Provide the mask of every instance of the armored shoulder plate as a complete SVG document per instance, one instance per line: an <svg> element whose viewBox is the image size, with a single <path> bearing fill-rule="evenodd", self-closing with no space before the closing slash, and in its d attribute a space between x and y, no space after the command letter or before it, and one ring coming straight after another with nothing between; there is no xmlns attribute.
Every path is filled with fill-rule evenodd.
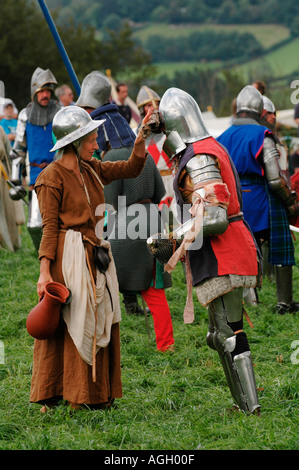
<svg viewBox="0 0 299 470"><path fill-rule="evenodd" d="M207 183L211 180L217 179L221 180L220 170L218 168L214 157L206 154L199 154L190 159L186 166L186 170L190 177L194 185L200 183Z"/></svg>
<svg viewBox="0 0 299 470"><path fill-rule="evenodd" d="M278 165L279 154L274 141L271 137L265 137L264 141L263 154L263 162L265 170L265 175L266 179L270 185L274 182L276 182L272 188L275 192L275 185L281 186L280 178L279 163Z"/></svg>
<svg viewBox="0 0 299 470"><path fill-rule="evenodd" d="M287 210L289 215L293 216L298 210L297 205L295 194L293 193L287 182L281 173L281 169L279 165L279 161L280 155L277 149L276 144L271 137L265 137L264 141L263 156L263 160L265 172L265 177L270 188L276 195L280 200Z"/></svg>
<svg viewBox="0 0 299 470"><path fill-rule="evenodd" d="M25 135L25 131L28 118L26 108L23 108L20 112L18 116L18 120L17 124L15 141L19 142L20 143L24 146L25 146L25 140L26 142Z"/></svg>

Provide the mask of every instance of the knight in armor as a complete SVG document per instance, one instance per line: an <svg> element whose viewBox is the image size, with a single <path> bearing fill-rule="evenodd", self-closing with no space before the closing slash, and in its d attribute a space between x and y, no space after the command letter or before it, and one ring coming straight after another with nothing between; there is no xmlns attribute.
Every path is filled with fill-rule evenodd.
<svg viewBox="0 0 299 470"><path fill-rule="evenodd" d="M120 180L115 180L104 189L105 203L114 209L114 214L108 211L107 236L110 243L115 262L119 285L119 289L123 296L125 308L128 314L145 314L138 304L138 294L142 295L153 317L156 339L157 349L164 351L172 347L174 343L172 321L170 312L164 289L171 286L171 277L163 272L163 267L152 257L147 248L146 239L150 234L148 230L143 238L131 239L127 228L136 216L133 209L142 205L148 219L143 221L149 231L151 226L158 226L161 217L157 207L164 195L165 189L161 177L152 158L148 158L141 175L134 179ZM111 86L107 77L99 71L92 71L83 81L80 95L76 104L89 108L94 108L90 115L93 120L105 120L104 124L99 128L97 141L103 162L110 161L126 161L130 157L136 136L127 122L120 114L116 105L109 102ZM127 215L130 211L133 215Z"/></svg>
<svg viewBox="0 0 299 470"><path fill-rule="evenodd" d="M269 127L269 123L262 125L261 120L268 108L272 113L275 109L273 103L268 99L264 101L262 96L257 89L249 84L242 89L237 97L237 105L236 114L231 127L222 134L217 140L227 149L230 154L240 178L242 188L244 217L249 225L259 245L268 242L269 246L268 263L274 267L276 283L277 299L276 311L281 314L298 311L299 304L293 301L292 274L292 268L295 263L294 248L289 226L289 220L295 218L298 211L298 206L295 195L291 188L288 175L288 166L284 148L277 137Z"/></svg>
<svg viewBox="0 0 299 470"><path fill-rule="evenodd" d="M23 189L21 185L22 173L26 164L26 172L29 177L29 191L28 195L29 203L29 213L27 227L35 247L38 250L42 234L41 219L37 198L34 189L34 185L38 176L43 169L53 161L53 155L50 151L53 145L52 138L52 122L55 115L60 108L54 97L54 90L57 84L55 77L49 69L43 69L39 67L34 71L31 80L31 102L19 113L15 141L10 155L12 160L12 175L11 182L16 187L12 189L14 195L16 193L21 195ZM29 162L27 166L26 161L27 154Z"/></svg>
<svg viewBox="0 0 299 470"><path fill-rule="evenodd" d="M162 210L164 205L176 214L176 210L174 194L172 180L173 180L172 173L172 163L163 149L163 145L165 140L165 135L162 131L160 134L153 134L146 140L146 148L148 152L154 160L162 178L166 192L159 205L159 209ZM161 98L156 92L147 86L142 86L139 91L137 96L136 103L142 119L143 119L149 109L158 110Z"/></svg>
<svg viewBox="0 0 299 470"><path fill-rule="evenodd" d="M258 400L251 353L246 333L243 329L243 287L256 286L258 274L258 264L257 251L253 237L242 216L242 201L238 176L227 152L208 132L202 118L201 112L196 102L188 93L176 88L169 88L162 97L159 109L167 138L163 147L170 159L175 161L175 175L173 183L176 198L179 208L179 215L182 221L181 232L184 236L182 243L164 267L169 273L181 257L185 256L188 289L195 287L199 303L208 308L209 322L207 345L218 352L236 408L248 413L258 413L260 408ZM183 216L191 211L194 236L190 238L190 226ZM184 313L185 323L194 322L194 313L189 310Z"/></svg>

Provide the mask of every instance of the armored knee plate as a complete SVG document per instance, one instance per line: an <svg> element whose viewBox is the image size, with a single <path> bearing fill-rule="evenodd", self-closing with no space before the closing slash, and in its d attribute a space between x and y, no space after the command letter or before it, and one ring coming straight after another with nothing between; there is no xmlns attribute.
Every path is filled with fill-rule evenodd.
<svg viewBox="0 0 299 470"><path fill-rule="evenodd" d="M40 212L38 203L37 196L34 190L31 190L29 196L29 213L27 227L29 233L32 239L34 245L37 251L38 251L42 235L42 220Z"/></svg>
<svg viewBox="0 0 299 470"><path fill-rule="evenodd" d="M229 325L235 325L242 326L242 289L240 288L218 298L209 305L209 331L207 335L207 344L218 352L226 377L231 393L238 407L245 412L253 413L260 408L258 401L255 379L250 351L246 336L244 332L238 333ZM238 340L242 338L242 342Z"/></svg>

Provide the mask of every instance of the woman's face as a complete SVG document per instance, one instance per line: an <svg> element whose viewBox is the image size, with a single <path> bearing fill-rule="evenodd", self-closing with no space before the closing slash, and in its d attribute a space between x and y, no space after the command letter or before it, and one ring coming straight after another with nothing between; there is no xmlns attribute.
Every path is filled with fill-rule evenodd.
<svg viewBox="0 0 299 470"><path fill-rule="evenodd" d="M90 161L95 151L99 148L97 142L97 132L93 132L95 133L90 134L87 138L82 141L80 156L85 161Z"/></svg>

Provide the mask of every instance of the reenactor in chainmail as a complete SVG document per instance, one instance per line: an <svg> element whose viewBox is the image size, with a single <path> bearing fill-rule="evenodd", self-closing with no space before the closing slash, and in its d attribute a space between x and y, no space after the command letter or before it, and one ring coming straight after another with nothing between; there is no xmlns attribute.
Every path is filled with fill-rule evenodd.
<svg viewBox="0 0 299 470"><path fill-rule="evenodd" d="M173 328L171 316L164 289L171 286L171 278L148 250L146 241L150 234L151 226L160 229L161 223L158 205L166 192L161 177L153 159L149 155L146 164L141 175L137 178L124 180L116 180L107 186L104 191L106 204L113 208L113 213L108 210L106 233L110 243L115 262L119 285L119 289L123 296L127 313L143 313L137 302L137 294L141 294L152 314L156 336L157 350L164 351L174 348ZM92 71L83 81L80 95L76 104L88 109L93 120L105 119L103 126L99 129L97 141L102 161L108 161L126 160L130 157L136 136L125 119L119 113L116 105L110 102L111 85L107 77L99 71ZM134 240L130 235L128 227L133 224L139 209L144 216L140 233Z"/></svg>
<svg viewBox="0 0 299 470"><path fill-rule="evenodd" d="M12 164L12 176L11 180L15 187L12 190L15 199L17 195L22 193L21 179L26 165L26 173L29 178L29 213L27 227L35 247L38 250L42 234L41 221L41 217L38 205L36 194L33 188L37 177L46 166L53 161L54 156L50 151L53 145L52 138L52 122L55 115L60 108L54 96L54 92L57 82L51 70L38 67L34 72L31 79L31 102L19 113L15 140L11 154ZM28 166L26 163L26 156L28 153Z"/></svg>

